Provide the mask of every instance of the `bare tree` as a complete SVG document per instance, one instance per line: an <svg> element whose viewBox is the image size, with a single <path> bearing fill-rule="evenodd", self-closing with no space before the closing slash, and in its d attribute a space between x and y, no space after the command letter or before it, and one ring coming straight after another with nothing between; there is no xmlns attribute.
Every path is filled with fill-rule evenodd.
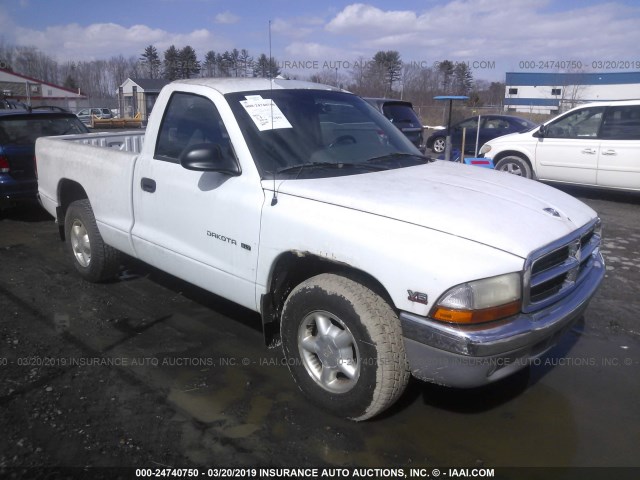
<svg viewBox="0 0 640 480"><path fill-rule="evenodd" d="M558 81L556 86L552 88L552 96L556 92L555 96L559 102L558 106L560 112L573 108L582 102L583 95L586 88L581 79L584 70L572 70L568 72L562 72L557 74Z"/></svg>

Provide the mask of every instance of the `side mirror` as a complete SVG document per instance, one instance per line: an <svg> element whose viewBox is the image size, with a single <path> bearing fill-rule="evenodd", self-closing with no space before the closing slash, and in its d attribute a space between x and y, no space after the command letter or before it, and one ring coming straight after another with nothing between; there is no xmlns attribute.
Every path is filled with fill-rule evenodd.
<svg viewBox="0 0 640 480"><path fill-rule="evenodd" d="M190 146L180 155L180 163L183 168L194 171L211 172L217 172L233 176L238 176L241 172L240 168L235 159L223 155L219 144L204 143Z"/></svg>
<svg viewBox="0 0 640 480"><path fill-rule="evenodd" d="M533 134L534 137L543 138L548 135L548 130L546 125L541 125L538 130L538 131Z"/></svg>

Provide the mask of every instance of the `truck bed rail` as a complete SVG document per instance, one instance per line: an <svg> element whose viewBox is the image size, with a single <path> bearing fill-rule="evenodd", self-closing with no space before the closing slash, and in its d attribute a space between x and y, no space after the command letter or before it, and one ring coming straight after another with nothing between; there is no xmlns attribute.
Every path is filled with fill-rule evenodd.
<svg viewBox="0 0 640 480"><path fill-rule="evenodd" d="M100 132L88 134L83 134L64 136L59 138L65 140L97 147L116 149L122 151L139 154L141 152L144 142L145 131L130 131L126 132Z"/></svg>

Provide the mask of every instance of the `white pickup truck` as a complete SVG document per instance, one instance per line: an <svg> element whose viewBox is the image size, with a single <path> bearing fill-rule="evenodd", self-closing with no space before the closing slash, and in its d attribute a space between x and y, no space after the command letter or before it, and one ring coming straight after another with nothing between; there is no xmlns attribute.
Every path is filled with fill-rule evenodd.
<svg viewBox="0 0 640 480"><path fill-rule="evenodd" d="M309 398L335 414L356 420L371 418L392 404L401 394L410 376L453 387L476 387L506 377L547 351L583 312L604 276L600 222L594 211L572 197L543 184L503 173L458 164L429 161L381 114L357 96L326 86L288 80L193 79L171 83L161 91L145 133L101 133L38 139L36 148L40 202L56 219L76 270L88 281L103 281L118 273L120 251L260 313L267 345L281 346L294 379Z"/></svg>

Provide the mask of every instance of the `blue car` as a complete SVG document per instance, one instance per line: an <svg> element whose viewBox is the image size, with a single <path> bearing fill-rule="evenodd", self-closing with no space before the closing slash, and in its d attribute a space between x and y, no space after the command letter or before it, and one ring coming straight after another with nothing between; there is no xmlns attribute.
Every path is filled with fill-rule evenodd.
<svg viewBox="0 0 640 480"><path fill-rule="evenodd" d="M478 148L488 141L503 135L531 130L539 125L518 116L487 114L489 115L482 115L478 143ZM451 136L452 148L460 150L462 146L462 137L463 129L466 129L465 138L465 154L474 154L478 129L478 116L465 119L451 127ZM444 152L445 148L445 140L449 130L445 129L436 131L427 139L426 146L439 154Z"/></svg>
<svg viewBox="0 0 640 480"><path fill-rule="evenodd" d="M0 207L22 200L36 200L38 191L35 161L34 155L36 138L43 136L49 136L84 133L90 132L74 114L48 110L40 110L0 109Z"/></svg>

